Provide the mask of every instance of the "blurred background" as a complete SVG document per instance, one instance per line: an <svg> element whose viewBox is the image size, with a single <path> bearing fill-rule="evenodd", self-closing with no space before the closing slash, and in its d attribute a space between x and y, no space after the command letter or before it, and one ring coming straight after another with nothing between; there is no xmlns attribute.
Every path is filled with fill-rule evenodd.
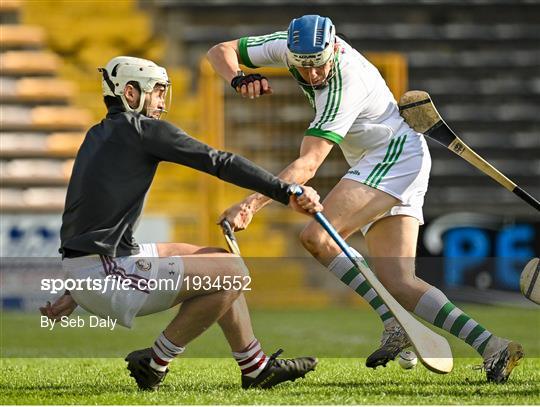
<svg viewBox="0 0 540 407"><path fill-rule="evenodd" d="M23 269L6 267L6 258L57 257L62 209L73 160L87 129L105 115L98 68L118 54L148 58L166 67L173 84L173 103L166 119L211 145L242 154L276 174L297 156L302 136L312 118L312 110L294 81L281 70L265 71L271 77L275 95L252 101L241 99L213 72L203 57L211 46L224 40L285 30L293 17L314 13L329 16L352 45L377 65L397 99L407 89L427 89L449 125L475 150L532 195L540 198L540 1L497 0L291 1L197 0L40 1L6 0L0 1L0 127L1 214L2 302L4 309L31 309L43 299L28 287ZM501 302L531 306L519 294L519 275L526 262L540 253L540 216L518 198L441 146L429 142L433 160L431 183L424 208L426 223L419 240L418 275L447 290L453 299L485 303ZM307 220L274 203L258 214L248 230L237 236L254 278L250 304L263 307L351 305L363 307L362 300L341 286L304 252L296 237ZM224 209L246 196L247 192L177 165L162 163L147 200L144 216L137 234L139 242L177 241L224 246L215 219ZM335 148L311 184L324 196L348 169L339 148ZM362 236L352 237L351 244L362 250Z"/></svg>

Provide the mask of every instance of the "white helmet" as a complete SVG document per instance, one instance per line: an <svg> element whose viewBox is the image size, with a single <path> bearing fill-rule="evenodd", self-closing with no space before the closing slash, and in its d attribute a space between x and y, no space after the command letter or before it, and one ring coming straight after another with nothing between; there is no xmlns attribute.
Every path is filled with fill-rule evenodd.
<svg viewBox="0 0 540 407"><path fill-rule="evenodd" d="M104 68L97 68L103 74L102 87L104 96L120 97L124 106L127 111L141 112L143 108L145 99L144 94L153 91L155 84L161 84L167 87L170 85L166 69L149 60L126 56L119 56L110 60ZM137 82L141 90L141 96L138 107L134 109L130 107L124 95L124 91L125 87L128 82Z"/></svg>

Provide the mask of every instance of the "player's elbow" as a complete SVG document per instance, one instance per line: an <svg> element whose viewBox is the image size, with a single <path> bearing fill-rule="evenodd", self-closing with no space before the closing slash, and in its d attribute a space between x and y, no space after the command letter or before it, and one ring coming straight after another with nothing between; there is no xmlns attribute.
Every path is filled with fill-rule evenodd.
<svg viewBox="0 0 540 407"><path fill-rule="evenodd" d="M320 164L318 161L310 158L300 158L296 161L295 165L299 171L303 174L303 183L311 179L315 176Z"/></svg>
<svg viewBox="0 0 540 407"><path fill-rule="evenodd" d="M224 43L220 43L211 47L207 52L207 57L210 61L218 55L223 54L224 52L225 45Z"/></svg>
<svg viewBox="0 0 540 407"><path fill-rule="evenodd" d="M308 180L314 178L319 167L319 166L315 164L311 164L307 166L305 172L308 179Z"/></svg>
<svg viewBox="0 0 540 407"><path fill-rule="evenodd" d="M207 56L208 60L212 63L212 62L217 61L224 58L229 52L238 54L234 45L234 41L225 42L219 43L210 48L207 52Z"/></svg>

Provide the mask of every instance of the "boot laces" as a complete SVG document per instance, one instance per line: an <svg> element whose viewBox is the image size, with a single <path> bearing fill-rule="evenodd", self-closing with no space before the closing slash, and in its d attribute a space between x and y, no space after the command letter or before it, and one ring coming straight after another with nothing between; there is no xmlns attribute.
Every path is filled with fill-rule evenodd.
<svg viewBox="0 0 540 407"><path fill-rule="evenodd" d="M500 367L505 365L509 356L508 349L505 348L497 352L495 352L484 360L482 365L477 365L473 366L473 370L476 370L490 372L495 371L500 369Z"/></svg>
<svg viewBox="0 0 540 407"><path fill-rule="evenodd" d="M391 347L403 346L409 344L409 340L407 336L401 327L402 326L395 326L385 329L382 340L381 341L381 345L386 346L393 346Z"/></svg>

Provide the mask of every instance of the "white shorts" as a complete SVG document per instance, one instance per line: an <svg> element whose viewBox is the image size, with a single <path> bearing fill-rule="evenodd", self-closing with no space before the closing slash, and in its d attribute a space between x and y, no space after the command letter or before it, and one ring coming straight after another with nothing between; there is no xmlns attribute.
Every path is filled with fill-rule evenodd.
<svg viewBox="0 0 540 407"><path fill-rule="evenodd" d="M426 191L427 192L429 176L431 165L431 157L424 136L419 133L412 132L394 138L387 144L368 152L357 164L350 168L343 178L357 181L387 193L398 199L401 203L393 207L379 218L397 215L408 215L418 219L420 225L424 223L422 208ZM361 232L365 235L374 221L361 228Z"/></svg>
<svg viewBox="0 0 540 407"><path fill-rule="evenodd" d="M182 286L184 270L182 258L178 256L159 258L156 244L149 244L140 244L140 253L136 255L112 258L108 256L94 255L62 260L62 266L68 279L81 280L88 280L93 285L89 288L87 283L82 284L83 289L70 291L73 298L84 310L101 317L116 319L117 323L126 327L130 328L135 317L159 312L170 308Z"/></svg>

